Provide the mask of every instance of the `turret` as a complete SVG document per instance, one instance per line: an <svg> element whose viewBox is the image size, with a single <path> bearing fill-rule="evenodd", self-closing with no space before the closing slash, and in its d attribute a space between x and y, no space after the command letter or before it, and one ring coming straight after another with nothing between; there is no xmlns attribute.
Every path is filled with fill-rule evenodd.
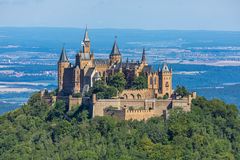
<svg viewBox="0 0 240 160"><path fill-rule="evenodd" d="M73 74L74 77L73 78L74 81L73 84L74 82L73 86L74 84L73 93L80 93L80 86L81 88L80 83L80 70L79 66L76 66L74 69L74 74L73 72L74 76Z"/></svg>
<svg viewBox="0 0 240 160"><path fill-rule="evenodd" d="M70 65L70 63L66 54L66 52L64 48L63 46L59 61L58 62L58 90L60 93L63 89L63 85L64 71L66 67L67 69Z"/></svg>
<svg viewBox="0 0 240 160"><path fill-rule="evenodd" d="M121 54L118 47L116 39L115 39L112 50L109 57L110 59L110 65L112 65L116 63L120 63L122 58L121 59Z"/></svg>
<svg viewBox="0 0 240 160"><path fill-rule="evenodd" d="M162 68L160 72L159 73L159 90L163 96L166 95L168 95L170 97L172 94L172 69L169 69L167 64L165 63L164 63Z"/></svg>
<svg viewBox="0 0 240 160"><path fill-rule="evenodd" d="M145 65L147 64L146 58L145 47L143 50L142 56L141 63Z"/></svg>
<svg viewBox="0 0 240 160"><path fill-rule="evenodd" d="M83 42L83 53L90 53L90 40L88 34L88 30L86 26Z"/></svg>

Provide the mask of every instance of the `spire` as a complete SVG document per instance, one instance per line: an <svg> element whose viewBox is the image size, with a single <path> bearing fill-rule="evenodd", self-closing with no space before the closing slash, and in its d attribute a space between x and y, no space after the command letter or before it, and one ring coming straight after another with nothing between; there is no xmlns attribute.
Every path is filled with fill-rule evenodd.
<svg viewBox="0 0 240 160"><path fill-rule="evenodd" d="M159 64L158 68L158 72L161 72L161 69Z"/></svg>
<svg viewBox="0 0 240 160"><path fill-rule="evenodd" d="M59 62L69 62L68 58L66 54L65 48L63 46L60 57Z"/></svg>
<svg viewBox="0 0 240 160"><path fill-rule="evenodd" d="M142 59L141 61L144 62L146 62L146 57L145 48L143 48Z"/></svg>
<svg viewBox="0 0 240 160"><path fill-rule="evenodd" d="M116 36L115 39L113 47L111 53L111 55L121 55L119 49L117 45Z"/></svg>
<svg viewBox="0 0 240 160"><path fill-rule="evenodd" d="M88 29L86 25L86 27L84 36L84 40L82 41L87 42L85 41L89 42L90 40L88 34Z"/></svg>

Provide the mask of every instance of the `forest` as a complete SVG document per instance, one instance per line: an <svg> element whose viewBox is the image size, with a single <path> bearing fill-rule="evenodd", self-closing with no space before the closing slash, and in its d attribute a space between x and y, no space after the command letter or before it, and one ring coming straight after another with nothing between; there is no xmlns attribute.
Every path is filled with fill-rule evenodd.
<svg viewBox="0 0 240 160"><path fill-rule="evenodd" d="M38 92L29 99L28 103L24 105L20 108L0 116L0 159L5 160L41 159L44 160L50 159L61 160L102 160L135 160L139 159L150 160L158 160L181 159L187 160L192 159L224 159L228 160L240 159L240 122L239 111L235 105L226 104L222 101L217 99L207 100L203 97L199 97L193 101L191 112L184 112L180 109L172 109L167 120L165 120L161 117L152 118L146 121L138 121L134 120L126 121L119 120L108 116L102 117L89 118L88 111L88 106L82 106L73 111L67 111L64 103L59 101L53 105L49 105L41 99Z"/></svg>

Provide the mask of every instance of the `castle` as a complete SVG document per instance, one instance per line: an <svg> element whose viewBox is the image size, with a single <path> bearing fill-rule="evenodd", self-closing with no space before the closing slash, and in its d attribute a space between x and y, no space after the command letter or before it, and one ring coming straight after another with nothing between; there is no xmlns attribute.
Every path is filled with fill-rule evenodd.
<svg viewBox="0 0 240 160"><path fill-rule="evenodd" d="M62 99L68 103L69 109L71 109L75 106L79 106L84 103L90 106L89 109L92 117L108 115L114 116L124 120L133 119L141 120L156 116L160 116L164 115L166 117L169 109L177 107L181 107L185 111L190 111L191 107L191 100L196 97L196 92L186 97L179 99L173 96L172 81L172 69L165 63L156 71L154 71L152 66L147 63L145 48L143 49L141 61L136 62L127 60L123 62L121 53L118 47L117 40L115 39L111 52L109 55L109 59L96 59L91 51L91 42L89 37L87 28L86 27L82 45L83 45L82 49L76 55L75 60L75 64L71 64L67 57L65 49L63 47L58 64L58 88L57 99ZM118 96L111 99L99 99L94 93L91 98L84 96L94 84L96 81L101 80L106 81L112 75L119 72L123 73L128 84L141 74L144 74L147 78L148 83L147 88L136 90L138 89L126 89L119 93ZM165 99L161 98L165 96Z"/></svg>

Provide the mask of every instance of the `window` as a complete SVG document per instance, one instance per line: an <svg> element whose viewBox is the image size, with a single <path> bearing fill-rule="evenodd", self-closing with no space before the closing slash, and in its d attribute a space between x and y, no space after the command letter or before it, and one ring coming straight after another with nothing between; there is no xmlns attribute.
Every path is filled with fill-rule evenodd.
<svg viewBox="0 0 240 160"><path fill-rule="evenodd" d="M153 78L151 76L150 81L151 86L153 83Z"/></svg>
<svg viewBox="0 0 240 160"><path fill-rule="evenodd" d="M154 84L156 85L157 84L156 77L154 77Z"/></svg>

